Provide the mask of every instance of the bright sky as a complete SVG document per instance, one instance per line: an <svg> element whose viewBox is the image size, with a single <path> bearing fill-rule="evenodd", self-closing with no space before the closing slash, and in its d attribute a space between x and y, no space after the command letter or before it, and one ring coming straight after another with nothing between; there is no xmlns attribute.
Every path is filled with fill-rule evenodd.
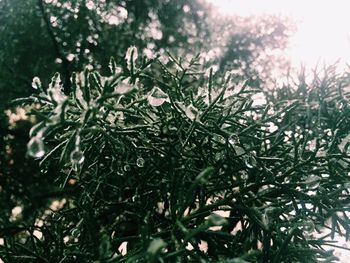
<svg viewBox="0 0 350 263"><path fill-rule="evenodd" d="M339 59L344 63L350 63L350 0L254 0L208 0L224 14L232 14L246 16L264 14L278 14L291 16L294 20L298 21L298 31L291 40L291 48L287 51L291 57L294 64L306 63L310 66L314 65L318 62L332 63Z"/></svg>

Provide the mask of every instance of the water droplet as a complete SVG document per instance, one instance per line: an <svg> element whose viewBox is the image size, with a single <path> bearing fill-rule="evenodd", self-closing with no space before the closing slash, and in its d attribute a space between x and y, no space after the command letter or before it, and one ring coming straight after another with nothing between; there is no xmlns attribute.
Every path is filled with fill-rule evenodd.
<svg viewBox="0 0 350 263"><path fill-rule="evenodd" d="M34 77L32 81L32 87L35 89L39 89L41 86L41 82L39 78L38 77Z"/></svg>
<svg viewBox="0 0 350 263"><path fill-rule="evenodd" d="M71 62L72 61L74 60L75 56L74 54L68 54L66 57L67 60Z"/></svg>
<svg viewBox="0 0 350 263"><path fill-rule="evenodd" d="M164 102L169 101L168 95L159 88L158 87L154 87L151 91L147 98L148 101L150 105L156 107L161 106Z"/></svg>
<svg viewBox="0 0 350 263"><path fill-rule="evenodd" d="M305 181L305 182L308 186L310 188L315 188L319 187L321 179L321 177L316 175L310 175Z"/></svg>
<svg viewBox="0 0 350 263"><path fill-rule="evenodd" d="M247 168L251 169L255 167L257 163L256 164L256 160L255 157L251 155L248 155L244 157L244 162Z"/></svg>
<svg viewBox="0 0 350 263"><path fill-rule="evenodd" d="M75 228L71 231L71 235L75 238L78 238L79 237L81 233L79 229Z"/></svg>
<svg viewBox="0 0 350 263"><path fill-rule="evenodd" d="M198 110L199 109L195 108L192 104L188 106L185 111L186 116L193 121L194 120L195 120L198 114Z"/></svg>
<svg viewBox="0 0 350 263"><path fill-rule="evenodd" d="M79 165L83 163L85 158L83 152L78 148L76 148L76 149L72 151L70 155L70 159L72 164Z"/></svg>
<svg viewBox="0 0 350 263"><path fill-rule="evenodd" d="M140 159L139 157L136 161L137 166L140 167L144 167L145 161L144 159L140 157Z"/></svg>
<svg viewBox="0 0 350 263"><path fill-rule="evenodd" d="M44 144L41 138L36 136L34 137L32 137L27 146L28 150L29 157L30 156L36 158L40 158L44 156L45 152L44 148Z"/></svg>
<svg viewBox="0 0 350 263"><path fill-rule="evenodd" d="M220 144L224 144L226 143L226 139L222 136L217 134L214 134L213 138L216 142Z"/></svg>
<svg viewBox="0 0 350 263"><path fill-rule="evenodd" d="M239 137L235 134L231 134L228 139L229 144L231 145L235 145L239 144L240 140L239 142Z"/></svg>
<svg viewBox="0 0 350 263"><path fill-rule="evenodd" d="M124 174L124 172L122 171L118 171L115 173L119 176L123 176Z"/></svg>
<svg viewBox="0 0 350 263"><path fill-rule="evenodd" d="M40 172L44 174L48 172L48 170L46 169L41 169Z"/></svg>
<svg viewBox="0 0 350 263"><path fill-rule="evenodd" d="M301 227L303 231L308 232L306 233L311 233L315 230L315 226L312 220L307 220L303 222Z"/></svg>
<svg viewBox="0 0 350 263"><path fill-rule="evenodd" d="M125 170L123 171L127 171L126 172L131 170L131 169L130 165L126 164L127 165L124 165L123 169Z"/></svg>
<svg viewBox="0 0 350 263"><path fill-rule="evenodd" d="M234 147L235 153L239 156L245 154L245 151L242 147L238 146L235 145Z"/></svg>
<svg viewBox="0 0 350 263"><path fill-rule="evenodd" d="M247 175L249 174L244 171L241 171L240 174L240 178L243 180L247 180L249 176Z"/></svg>

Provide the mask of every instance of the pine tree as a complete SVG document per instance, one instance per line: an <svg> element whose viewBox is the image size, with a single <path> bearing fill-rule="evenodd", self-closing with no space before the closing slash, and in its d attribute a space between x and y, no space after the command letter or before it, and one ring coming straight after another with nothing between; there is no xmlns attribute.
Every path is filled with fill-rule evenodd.
<svg viewBox="0 0 350 263"><path fill-rule="evenodd" d="M15 101L20 104L32 100L30 113L36 116L37 124L31 128L27 154L37 159L42 170L41 177L50 182L51 187L37 193L38 204L19 203L22 211L18 218L12 218L10 226L0 229L6 243L0 247L0 254L5 262L261 262L336 262L328 246L336 246L331 239L337 234L349 235L348 205L348 122L349 108L344 88L349 82L348 75L339 76L327 68L324 79L317 78L308 86L301 75L297 86L289 85L272 93L264 92L251 86L249 80L237 84L234 75L214 76L212 68L203 72L196 56L190 62L168 54L171 64L165 65L156 58L149 60L139 55L136 47L130 47L126 55L126 64L118 65L112 57L109 64L110 74L104 76L97 72L86 70L71 75L72 93L64 95L60 75L56 73L48 87L42 87L37 78L33 82L38 91L28 99Z"/></svg>

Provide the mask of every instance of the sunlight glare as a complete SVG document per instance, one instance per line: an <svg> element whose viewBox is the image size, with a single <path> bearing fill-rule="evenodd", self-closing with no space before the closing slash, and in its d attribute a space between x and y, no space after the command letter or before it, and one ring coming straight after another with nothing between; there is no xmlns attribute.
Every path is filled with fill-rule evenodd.
<svg viewBox="0 0 350 263"><path fill-rule="evenodd" d="M259 0L206 0L218 8L219 12L228 15L238 15L242 16L261 15L279 15L291 17L297 24L297 32L290 38L290 46L286 53L291 60L293 65L297 66L301 63L313 68L317 63L324 64L335 63L338 59L341 67L350 62L350 15L348 14L350 9L350 1L346 0L338 0L334 1L326 0L322 1L312 0L305 1L297 0L292 1L268 0L263 1Z"/></svg>

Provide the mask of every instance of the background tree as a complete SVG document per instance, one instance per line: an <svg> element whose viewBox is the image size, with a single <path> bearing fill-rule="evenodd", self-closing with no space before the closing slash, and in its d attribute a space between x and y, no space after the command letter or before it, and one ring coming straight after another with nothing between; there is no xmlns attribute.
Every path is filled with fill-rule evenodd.
<svg viewBox="0 0 350 263"><path fill-rule="evenodd" d="M189 51L187 40L191 38L194 54L201 45L199 39L204 38L207 33L205 21L205 15L200 4L195 1L127 1L123 2L109 1L87 1L83 0L57 1L32 0L28 1L6 1L1 1L1 21L0 34L2 41L0 48L2 70L0 78L1 82L0 91L8 93L2 104L9 99L31 93L31 81L34 76L41 76L43 83L48 83L49 79L43 76L49 76L52 71L59 71L68 85L71 72L82 69L89 64L95 68L100 68L101 64L106 65L111 54L121 59L129 45L136 45L149 56L153 56L156 52L163 51L169 46L174 52L177 47L185 47Z"/></svg>
<svg viewBox="0 0 350 263"><path fill-rule="evenodd" d="M207 62L212 64L215 59L224 71L226 63L229 68L247 68L268 49L284 48L286 39L286 22L281 20L261 19L228 19L224 20L214 19L215 13L203 2L182 0L178 1L155 0L151 1L100 1L72 0L68 1L52 0L44 0L14 1L2 0L0 4L1 9L0 22L0 34L2 41L0 48L0 64L3 69L0 74L0 91L8 94L1 99L0 104L3 108L9 99L31 94L31 81L34 76L40 76L43 83L48 83L50 74L56 71L60 72L65 83L65 88L69 90L69 76L73 71L82 70L87 65L106 73L106 69L100 65L107 65L110 55L114 55L117 61L123 63L123 57L127 48L132 45L136 46L149 58L158 53L163 54L168 51L176 55L186 56L187 54L208 53ZM217 49L221 50L219 56L211 55ZM216 33L218 27L220 32ZM244 74L248 73L247 69Z"/></svg>

